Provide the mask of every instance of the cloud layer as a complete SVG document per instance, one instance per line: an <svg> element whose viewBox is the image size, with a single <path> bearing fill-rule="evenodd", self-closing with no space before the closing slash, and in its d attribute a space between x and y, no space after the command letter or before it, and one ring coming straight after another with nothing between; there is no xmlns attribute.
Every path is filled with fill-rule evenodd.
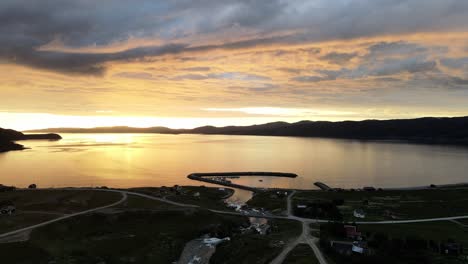
<svg viewBox="0 0 468 264"><path fill-rule="evenodd" d="M449 0L445 1L429 0L422 3L418 0L389 0L291 1L217 1L213 0L195 1L158 1L140 0L128 2L123 0L103 1L78 0L74 1L50 0L41 1L21 0L5 0L0 3L0 59L7 62L39 68L70 73L91 74L102 74L106 67L106 62L136 60L140 60L144 58L184 52L209 52L215 49L228 49L233 50L278 44L296 44L363 37L420 32L437 32L465 30L468 23L468 2L461 0ZM133 39L154 40L154 45L130 48L111 53L105 52L82 53L70 50L93 46L106 46L126 42ZM350 60L355 54L331 53L323 57L331 62L336 63ZM45 51L40 48L52 43L60 43L65 50L59 48Z"/></svg>
<svg viewBox="0 0 468 264"><path fill-rule="evenodd" d="M237 117L256 116L256 111L230 111L234 109L287 109L301 110L296 118L309 119L316 117L350 119L410 117L425 115L468 115L468 1L462 0L330 0L303 1L297 0L249 1L206 0L196 1L113 0L105 1L75 0L2 0L0 4L0 92L3 112L46 113L81 115L107 114L112 115L195 117Z"/></svg>

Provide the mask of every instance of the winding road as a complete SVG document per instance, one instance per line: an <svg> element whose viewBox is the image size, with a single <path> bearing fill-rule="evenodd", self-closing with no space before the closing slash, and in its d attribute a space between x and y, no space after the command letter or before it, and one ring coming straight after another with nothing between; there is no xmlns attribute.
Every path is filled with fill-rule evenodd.
<svg viewBox="0 0 468 264"><path fill-rule="evenodd" d="M75 213L70 214L63 216L38 224L23 228L13 231L1 234L0 233L0 238L9 237L7 236L15 235L22 232L31 230L40 227L44 226L63 220L77 216L86 214L100 210L115 206L127 200L127 193L123 191L119 193L123 194L122 195L122 198L118 201L111 204L91 209Z"/></svg>
<svg viewBox="0 0 468 264"><path fill-rule="evenodd" d="M297 192L294 190L287 196L287 216L280 216L268 214L264 214L259 212L244 212L226 211L203 208L211 212L221 214L263 218L295 220L302 223L302 232L300 236L287 244L282 251L271 263L274 264L279 264L283 262L289 252L297 245L303 243L308 244L314 252L320 264L328 264L317 245L318 238L314 237L310 234L310 223L326 223L330 220L302 218L293 215L292 210L292 197ZM120 200L111 204L63 216L41 223L9 232L0 234L0 238L8 237L19 234L23 232L32 230L36 228L48 225L59 221L109 208L120 204L127 200L128 195L133 195L182 207L201 208L199 205L187 204L171 201L170 200L136 192L112 189L75 188L57 188L52 190L80 190L101 191L121 193L122 197ZM463 216L459 216L432 218L388 221L357 221L356 224L395 224L414 223L440 221L448 221L468 218L468 214Z"/></svg>
<svg viewBox="0 0 468 264"><path fill-rule="evenodd" d="M327 262L317 245L318 238L312 236L310 231L310 223L312 222L310 219L300 218L293 216L292 207L292 197L296 192L294 189L287 197L287 209L288 219L299 221L302 223L302 232L300 236L294 240L290 241L283 249L283 251L269 264L279 264L283 263L289 253L299 244L308 244L311 248L320 264L327 264Z"/></svg>

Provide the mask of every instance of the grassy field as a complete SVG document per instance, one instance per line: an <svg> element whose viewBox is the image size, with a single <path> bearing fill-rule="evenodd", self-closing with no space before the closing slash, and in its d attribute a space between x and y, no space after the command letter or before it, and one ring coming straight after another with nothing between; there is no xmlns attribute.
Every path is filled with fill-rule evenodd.
<svg viewBox="0 0 468 264"><path fill-rule="evenodd" d="M370 232L375 233L379 232L387 234L393 238L400 238L415 237L438 241L446 241L449 239L453 239L466 245L468 245L468 228L461 227L455 223L448 221L439 221L437 222L429 222L405 224L368 225L358 225L358 229L365 234L365 233Z"/></svg>
<svg viewBox="0 0 468 264"><path fill-rule="evenodd" d="M455 223L448 221L439 221L437 222L428 222L405 224L386 224L382 225L376 224L358 225L358 229L365 237L371 241L376 241L377 236L381 237L385 235L386 239L377 239L381 241L397 239L402 239L399 241L428 241L422 243L427 243L432 240L435 244L453 241L466 245L468 244L468 229L461 227ZM407 249L405 253L400 250L400 254L395 255L395 252L391 253L387 252L387 247L392 248L391 244L386 244L385 248L379 247L373 249L380 250L376 255L369 258L366 261L358 256L354 255L350 257L345 257L333 254L327 256L333 258L336 263L396 263L400 264L413 263L442 264L458 264L467 263L466 260L462 260L456 256L451 256L443 255L428 248L418 249Z"/></svg>
<svg viewBox="0 0 468 264"><path fill-rule="evenodd" d="M57 190L27 190L23 191L0 192L0 201L10 200L16 205L17 213L10 215L0 215L0 233L4 233L36 224L59 217L65 214L81 211L113 203L120 199L121 195L117 193L95 191L73 190L69 191Z"/></svg>
<svg viewBox="0 0 468 264"><path fill-rule="evenodd" d="M180 208L182 207L175 206L161 201L153 200L138 196L132 195L128 195L127 201L124 202L120 204L113 208L115 208L129 210L166 210Z"/></svg>
<svg viewBox="0 0 468 264"><path fill-rule="evenodd" d="M464 219L460 219L456 220L458 222L465 225L468 225L468 218Z"/></svg>
<svg viewBox="0 0 468 264"><path fill-rule="evenodd" d="M203 210L187 209L174 211L170 210L162 211L130 211L107 214L92 214L69 219L32 231L30 241L5 244L0 244L0 258L6 263L30 263L33 258L35 263L67 263L97 263L101 262L110 263L171 263L177 260L186 242L204 234L210 234L222 237L230 235L240 225L246 223L246 218L216 215Z"/></svg>
<svg viewBox="0 0 468 264"><path fill-rule="evenodd" d="M258 192L254 194L252 198L247 203L248 206L254 208L262 208L275 214L282 215L286 215L287 205L287 196L279 196L275 193L278 191L261 191L263 192Z"/></svg>
<svg viewBox="0 0 468 264"><path fill-rule="evenodd" d="M211 263L268 263L280 252L287 241L299 235L301 231L301 224L294 221L276 220L270 221L271 231L268 235L261 235L253 233L241 233L240 227L245 227L249 225L248 218L239 216L226 216L212 213L202 209L179 207L133 195L129 195L127 201L110 210L106 209L102 212L79 216L36 229L32 232L29 241L0 244L0 259L6 263L30 263L33 258L35 263L172 263L178 259L186 243L191 240L206 234L218 237L231 237L231 241L221 244L212 259ZM212 194L219 198L219 193L209 192Z"/></svg>
<svg viewBox="0 0 468 264"><path fill-rule="evenodd" d="M8 200L13 202L19 211L42 211L62 213L66 214L85 210L106 205L118 201L122 196L118 193L98 191L81 190L77 189L78 190L24 190L5 192L0 192L0 201Z"/></svg>
<svg viewBox="0 0 468 264"><path fill-rule="evenodd" d="M130 189L133 191L147 194L152 195L156 197L163 197L169 200L182 203L189 204L198 205L204 208L215 209L222 209L226 210L228 209L224 201L225 198L230 195L233 191L232 189L212 187L192 186L185 186L179 187L181 191L176 192L166 188L152 187L142 188L138 188Z"/></svg>
<svg viewBox="0 0 468 264"><path fill-rule="evenodd" d="M268 263L278 255L287 241L296 238L301 232L301 223L294 221L278 220L274 220L269 222L272 227L272 232L266 235L252 234L237 234L232 237L230 242L224 243L219 245L215 253L211 258L210 263L215 264L219 263L232 264L242 263L247 264L254 263L259 264Z"/></svg>
<svg viewBox="0 0 468 264"><path fill-rule="evenodd" d="M48 214L32 213L22 213L21 212L11 215L0 215L0 234L26 227L43 222L59 217L59 215Z"/></svg>
<svg viewBox="0 0 468 264"><path fill-rule="evenodd" d="M334 200L343 199L345 203L338 208L346 220L350 221L363 219L355 218L352 214L355 209L361 208L366 212L366 216L365 220L390 220L426 218L451 216L468 215L468 197L466 194L468 189L433 189L429 190L393 191L375 191L371 192L357 191L330 192L324 191L302 191L297 193L293 198L295 204L321 199L330 201Z"/></svg>
<svg viewBox="0 0 468 264"><path fill-rule="evenodd" d="M299 244L290 252L286 258L283 263L286 264L317 264L319 263L313 251L308 244Z"/></svg>

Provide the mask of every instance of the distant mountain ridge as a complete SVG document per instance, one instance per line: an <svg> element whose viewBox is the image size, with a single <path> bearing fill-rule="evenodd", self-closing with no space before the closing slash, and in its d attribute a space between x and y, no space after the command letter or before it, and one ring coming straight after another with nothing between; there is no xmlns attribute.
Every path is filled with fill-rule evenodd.
<svg viewBox="0 0 468 264"><path fill-rule="evenodd" d="M283 136L306 137L318 137L373 140L405 140L432 143L468 144L468 116L465 117L444 117L440 118L430 117L411 119L377 120L351 121L330 122L328 121L302 121L294 123L278 122L247 126L229 126L223 127L205 126L192 129L173 129L165 127L134 128L130 127L103 127L83 129L84 128L54 128L30 131L29 132L86 133L149 133L172 134L208 134L241 135Z"/></svg>
<svg viewBox="0 0 468 264"><path fill-rule="evenodd" d="M22 150L26 148L23 145L15 143L14 141L24 140L37 139L53 140L57 140L61 139L61 135L51 133L45 134L34 134L26 135L21 132L10 129L6 129L0 128L0 152L4 152L14 150Z"/></svg>

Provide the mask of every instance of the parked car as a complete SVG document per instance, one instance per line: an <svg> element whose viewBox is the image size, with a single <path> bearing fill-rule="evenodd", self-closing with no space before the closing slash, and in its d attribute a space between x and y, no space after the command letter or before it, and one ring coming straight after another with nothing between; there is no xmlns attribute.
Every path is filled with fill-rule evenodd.
<svg viewBox="0 0 468 264"><path fill-rule="evenodd" d="M4 201L0 202L0 214L7 214L11 215L11 214L15 213L16 209L15 205L10 201Z"/></svg>

